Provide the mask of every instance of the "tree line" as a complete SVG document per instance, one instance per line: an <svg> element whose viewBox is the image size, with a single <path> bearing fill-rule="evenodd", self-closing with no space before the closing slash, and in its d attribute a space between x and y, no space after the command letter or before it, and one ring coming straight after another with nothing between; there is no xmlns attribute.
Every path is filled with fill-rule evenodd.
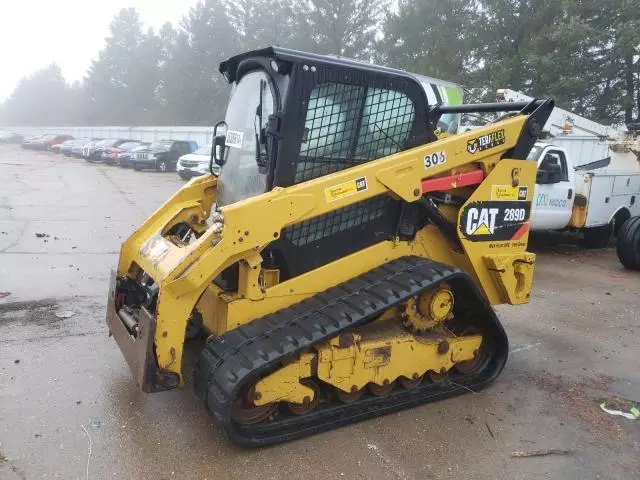
<svg viewBox="0 0 640 480"><path fill-rule="evenodd" d="M136 9L123 9L113 18L105 45L92 62L83 80L68 85L55 63L22 79L8 100L0 108L0 124L13 125L211 125L223 116L230 88L217 70L219 62L242 51L273 45L326 54L335 54L374 62L460 83L465 87L467 101L492 101L497 88L510 88L535 96L554 96L558 105L603 123L628 123L640 119L640 9L634 0L400 0L204 0L192 7L176 26L168 22L158 30L146 29Z"/></svg>

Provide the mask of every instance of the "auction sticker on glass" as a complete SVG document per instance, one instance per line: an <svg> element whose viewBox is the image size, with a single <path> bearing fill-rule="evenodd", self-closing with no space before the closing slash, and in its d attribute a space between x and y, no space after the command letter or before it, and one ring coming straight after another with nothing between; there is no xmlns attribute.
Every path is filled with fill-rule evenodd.
<svg viewBox="0 0 640 480"><path fill-rule="evenodd" d="M242 148L243 142L244 132L236 131L229 130L226 135L225 142L225 146L237 148Z"/></svg>

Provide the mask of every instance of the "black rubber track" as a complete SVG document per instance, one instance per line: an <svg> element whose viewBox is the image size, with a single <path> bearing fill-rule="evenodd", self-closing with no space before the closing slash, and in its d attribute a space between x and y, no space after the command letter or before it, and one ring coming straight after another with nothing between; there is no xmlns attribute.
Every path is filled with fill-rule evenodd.
<svg viewBox="0 0 640 480"><path fill-rule="evenodd" d="M618 235L616 250L618 257L623 266L631 270L640 270L640 216L636 216L628 219L622 226Z"/></svg>
<svg viewBox="0 0 640 480"><path fill-rule="evenodd" d="M386 264L297 304L246 324L208 343L198 359L195 372L195 390L212 414L221 424L232 441L247 446L262 446L291 440L401 409L483 388L496 378L504 366L508 353L507 337L493 310L472 280L463 271L418 257L405 257ZM399 389L384 397L364 397L353 404L327 403L302 416L282 415L255 425L239 425L231 419L232 402L243 388L251 385L287 360L293 359L312 345L373 320L383 311L445 281L453 288L456 298L454 313L457 322L461 319L483 334L483 350L488 352L474 374L455 376L455 383L448 381L433 383L426 382L412 390Z"/></svg>

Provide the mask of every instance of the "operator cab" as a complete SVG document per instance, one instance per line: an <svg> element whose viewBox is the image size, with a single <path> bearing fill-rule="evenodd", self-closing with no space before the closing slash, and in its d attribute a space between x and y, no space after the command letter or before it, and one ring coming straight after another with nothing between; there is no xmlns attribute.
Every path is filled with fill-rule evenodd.
<svg viewBox="0 0 640 480"><path fill-rule="evenodd" d="M456 84L340 57L311 54L282 48L271 47L234 56L220 65L220 71L233 86L225 118L226 133L215 137L215 160L222 168L218 186L218 206L224 206L268 191L277 186L288 186L303 182L435 140L434 127L429 127L428 106L435 103L462 104L462 89ZM436 127L441 131L455 131L459 122L458 115L448 114L440 118Z"/></svg>
<svg viewBox="0 0 640 480"><path fill-rule="evenodd" d="M325 56L272 47L235 56L220 65L220 70L233 87L223 127L226 133L215 135L213 151L216 163L222 166L217 186L217 206L222 207L271 190L275 187L288 187L352 167L436 140L436 130L443 132L458 128L458 115L440 115L430 118L429 106L435 103L462 103L462 90L459 86L389 68L334 56ZM287 227L262 253L266 267L279 269L282 280L293 277L376 243L395 238L413 238L420 222L417 204L407 204L389 195L381 195ZM216 281L224 289L233 290L237 282L237 269L231 268ZM357 188L367 188L367 178L362 178Z"/></svg>

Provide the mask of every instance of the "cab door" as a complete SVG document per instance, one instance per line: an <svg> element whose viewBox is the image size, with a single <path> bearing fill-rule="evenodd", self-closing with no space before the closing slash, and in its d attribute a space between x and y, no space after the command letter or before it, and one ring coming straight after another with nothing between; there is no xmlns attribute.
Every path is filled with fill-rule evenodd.
<svg viewBox="0 0 640 480"><path fill-rule="evenodd" d="M568 225L571 217L575 188L573 180L573 171L570 172L566 154L564 150L556 147L546 147L539 158L535 194L533 202L532 230L551 229L562 229Z"/></svg>

